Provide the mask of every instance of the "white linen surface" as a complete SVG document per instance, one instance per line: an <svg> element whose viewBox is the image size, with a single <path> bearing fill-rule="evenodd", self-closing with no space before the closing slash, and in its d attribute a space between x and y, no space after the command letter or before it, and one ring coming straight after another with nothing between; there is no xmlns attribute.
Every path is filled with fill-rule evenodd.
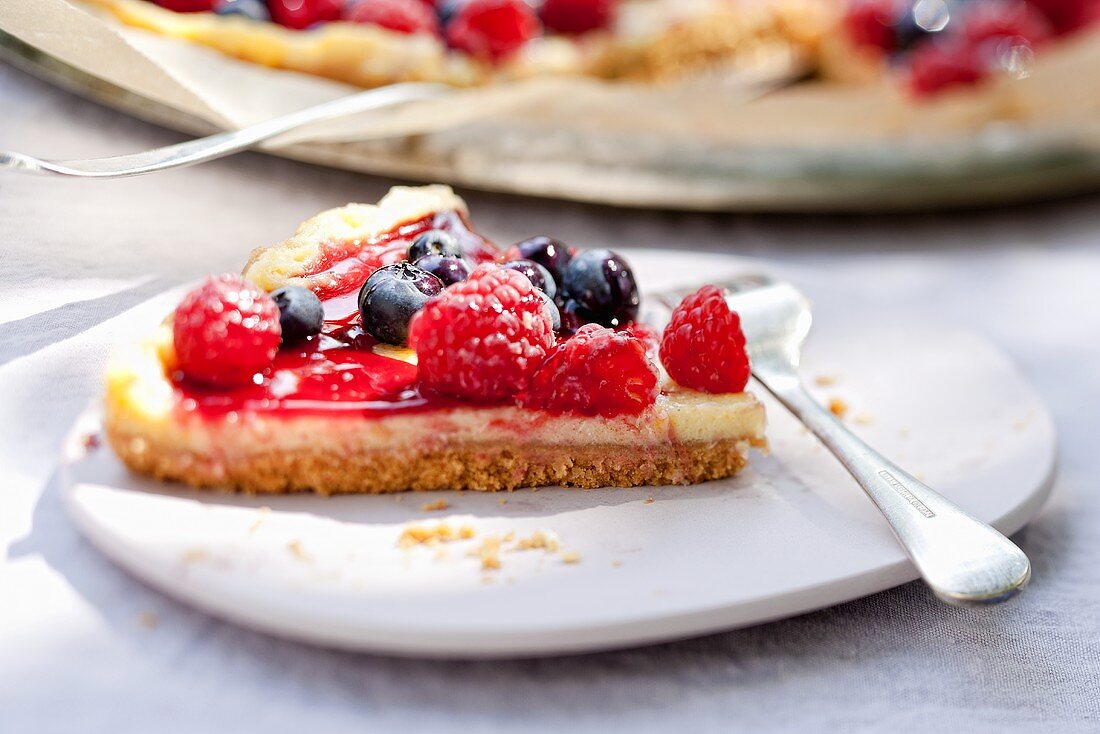
<svg viewBox="0 0 1100 734"><path fill-rule="evenodd" d="M624 211L465 192L480 227L504 242L542 229L582 246L680 247L765 257L808 290L822 320L866 310L953 320L985 333L1015 357L1052 408L1061 434L1061 467L1053 498L1039 518L1016 537L1034 562L1034 583L1013 605L979 612L946 608L916 583L821 612L740 631L628 651L557 659L503 662L411 661L323 650L268 637L208 617L145 587L106 561L81 538L60 507L55 473L61 439L73 419L98 391L112 318L166 287L215 271L237 269L249 248L285 237L300 220L328 206L376 199L390 183L251 154L201 167L120 182L83 182L0 174L0 588L0 732L377 731L696 731L869 732L972 731L1083 732L1100 730L1100 570L1100 513L1097 508L1100 420L1100 198L952 215L879 217L718 216ZM179 137L60 92L9 68L0 68L0 147L53 157L84 157L142 149L178 141Z"/></svg>

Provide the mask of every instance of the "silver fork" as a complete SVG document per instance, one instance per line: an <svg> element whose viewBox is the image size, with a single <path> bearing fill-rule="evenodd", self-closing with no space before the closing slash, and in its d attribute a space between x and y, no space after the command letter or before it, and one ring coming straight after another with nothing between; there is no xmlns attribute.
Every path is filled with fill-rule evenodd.
<svg viewBox="0 0 1100 734"><path fill-rule="evenodd" d="M340 98L246 127L143 152L95 159L73 160L46 160L15 152L0 152L0 167L39 173L85 178L117 178L141 175L164 170L192 165L223 157L255 146L262 142L306 125L366 111L399 105L412 101L437 98L450 92L451 88L441 84L427 83L402 83L378 88Z"/></svg>
<svg viewBox="0 0 1100 734"><path fill-rule="evenodd" d="M750 276L723 283L731 292L727 303L740 314L754 377L791 412L839 459L883 514L927 584L940 599L952 604L966 606L998 603L1012 597L1026 585L1030 577L1030 561L1018 547L996 530L970 515L864 443L808 394L797 375L802 345L809 332L812 320L808 300L790 284L759 276ZM669 309L673 308L688 292L679 291L649 296Z"/></svg>

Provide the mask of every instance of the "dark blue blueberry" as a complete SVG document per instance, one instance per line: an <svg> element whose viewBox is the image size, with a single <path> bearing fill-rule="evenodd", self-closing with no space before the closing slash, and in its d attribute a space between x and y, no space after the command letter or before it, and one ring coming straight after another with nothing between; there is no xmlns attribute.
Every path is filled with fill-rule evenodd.
<svg viewBox="0 0 1100 734"><path fill-rule="evenodd" d="M226 16L230 15L247 17L253 20L269 22L271 17L264 0L221 0L215 8L215 14Z"/></svg>
<svg viewBox="0 0 1100 734"><path fill-rule="evenodd" d="M408 248L407 256L409 262L414 263L428 255L433 254L457 257L462 257L464 253L454 236L445 231L436 229L427 231L416 238Z"/></svg>
<svg viewBox="0 0 1100 734"><path fill-rule="evenodd" d="M544 301L545 305L551 316L553 325L553 331L560 332L562 328L562 320L561 313L551 297L543 291L539 290L538 293Z"/></svg>
<svg viewBox="0 0 1100 734"><path fill-rule="evenodd" d="M416 267L420 268L440 279L445 287L460 282L467 280L473 269L464 258L434 254L430 254L421 258L415 262Z"/></svg>
<svg viewBox="0 0 1100 734"><path fill-rule="evenodd" d="M436 10L440 25L445 28L468 1L469 0L444 0L436 3Z"/></svg>
<svg viewBox="0 0 1100 734"><path fill-rule="evenodd" d="M567 300L560 305L559 312L559 327L555 330L563 336L570 336L587 322L577 313L577 303L571 300Z"/></svg>
<svg viewBox="0 0 1100 734"><path fill-rule="evenodd" d="M582 252L572 259L563 275L563 292L565 298L574 302L574 312L586 322L596 323L609 327L618 327L636 319L639 310L640 296L632 269L622 257L612 251L600 249Z"/></svg>
<svg viewBox="0 0 1100 734"><path fill-rule="evenodd" d="M504 263L502 267L520 272L527 276L534 286L552 299L557 293L557 287L552 275L545 267L531 260L520 259Z"/></svg>
<svg viewBox="0 0 1100 734"><path fill-rule="evenodd" d="M279 308L283 344L297 342L319 334L323 326L324 314L322 303L316 294L307 288L295 286L286 286L271 293L271 297Z"/></svg>
<svg viewBox="0 0 1100 734"><path fill-rule="evenodd" d="M564 272L572 257L567 247L561 242L549 237L539 235L519 242L515 246L521 258L530 260L544 267L552 276L558 286L562 285Z"/></svg>
<svg viewBox="0 0 1100 734"><path fill-rule="evenodd" d="M373 273L364 284L359 294L359 307L364 330L379 341L401 346L407 342L409 322L430 298L443 290L443 284L437 277L407 262L403 262L381 268Z"/></svg>

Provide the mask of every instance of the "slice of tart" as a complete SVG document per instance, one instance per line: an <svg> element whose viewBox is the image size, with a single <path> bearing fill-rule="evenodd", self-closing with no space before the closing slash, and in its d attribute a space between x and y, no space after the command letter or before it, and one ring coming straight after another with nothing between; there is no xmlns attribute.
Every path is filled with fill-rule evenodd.
<svg viewBox="0 0 1100 734"><path fill-rule="evenodd" d="M745 465L750 446L765 447L763 406L744 387L749 369L736 319L721 302L686 302L660 340L661 359L680 385L657 368L657 334L633 322L639 294L628 264L610 251L577 252L548 237L531 238L504 253L470 227L464 202L444 186L393 189L378 205L351 204L308 220L286 242L253 252L242 275L211 279L190 294L154 335L116 354L108 370L105 433L116 454L134 471L197 486L257 493L312 491L324 494L449 489L499 490L550 484L585 487L691 483L732 475Z"/></svg>

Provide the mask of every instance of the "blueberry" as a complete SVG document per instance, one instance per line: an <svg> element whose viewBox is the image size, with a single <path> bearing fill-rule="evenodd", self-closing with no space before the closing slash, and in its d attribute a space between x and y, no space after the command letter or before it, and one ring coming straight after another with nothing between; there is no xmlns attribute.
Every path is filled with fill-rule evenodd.
<svg viewBox="0 0 1100 734"><path fill-rule="evenodd" d="M560 332L562 328L562 318L561 313L551 297L543 291L539 290L538 292L551 316L554 332Z"/></svg>
<svg viewBox="0 0 1100 734"><path fill-rule="evenodd" d="M549 237L540 235L523 240L515 245L521 257L543 266L552 276L557 285L561 285L564 272L572 257L567 247L559 241Z"/></svg>
<svg viewBox="0 0 1100 734"><path fill-rule="evenodd" d="M271 293L271 297L279 308L283 343L290 343L303 340L319 334L323 326L324 314L322 303L316 294L307 288L295 286L286 286Z"/></svg>
<svg viewBox="0 0 1100 734"><path fill-rule="evenodd" d="M565 336L569 336L573 334L582 326L586 323L584 319L579 316L577 312L578 307L575 301L567 300L560 305L558 327L554 330Z"/></svg>
<svg viewBox="0 0 1100 734"><path fill-rule="evenodd" d="M527 276L534 286L552 299L557 294L557 287L552 275L545 267L531 260L520 259L507 262L502 265L503 268L515 270Z"/></svg>
<svg viewBox="0 0 1100 734"><path fill-rule="evenodd" d="M464 258L434 254L428 254L415 262L415 266L441 279L444 287L467 280L472 270L471 266Z"/></svg>
<svg viewBox="0 0 1100 734"><path fill-rule="evenodd" d="M445 28L469 0L443 0L436 3L436 10L440 25Z"/></svg>
<svg viewBox="0 0 1100 734"><path fill-rule="evenodd" d="M639 309L640 297L633 273L628 263L619 255L609 250L584 251L571 260L563 275L563 291L566 298L574 301L574 312L586 322L594 322L609 327L621 326L635 319Z"/></svg>
<svg viewBox="0 0 1100 734"><path fill-rule="evenodd" d="M402 345L407 342L409 323L414 314L422 308L429 298L441 292L444 286L439 278L406 261L378 269L365 282L359 294L359 308L364 329L378 340L389 344Z"/></svg>
<svg viewBox="0 0 1100 734"><path fill-rule="evenodd" d="M267 22L272 19L264 0L221 0L214 9L216 14L226 16L230 15L247 17L253 20Z"/></svg>
<svg viewBox="0 0 1100 734"><path fill-rule="evenodd" d="M432 254L460 257L464 254L456 239L446 231L436 229L427 231L416 238L408 248L407 256L409 262L414 263L426 256Z"/></svg>

